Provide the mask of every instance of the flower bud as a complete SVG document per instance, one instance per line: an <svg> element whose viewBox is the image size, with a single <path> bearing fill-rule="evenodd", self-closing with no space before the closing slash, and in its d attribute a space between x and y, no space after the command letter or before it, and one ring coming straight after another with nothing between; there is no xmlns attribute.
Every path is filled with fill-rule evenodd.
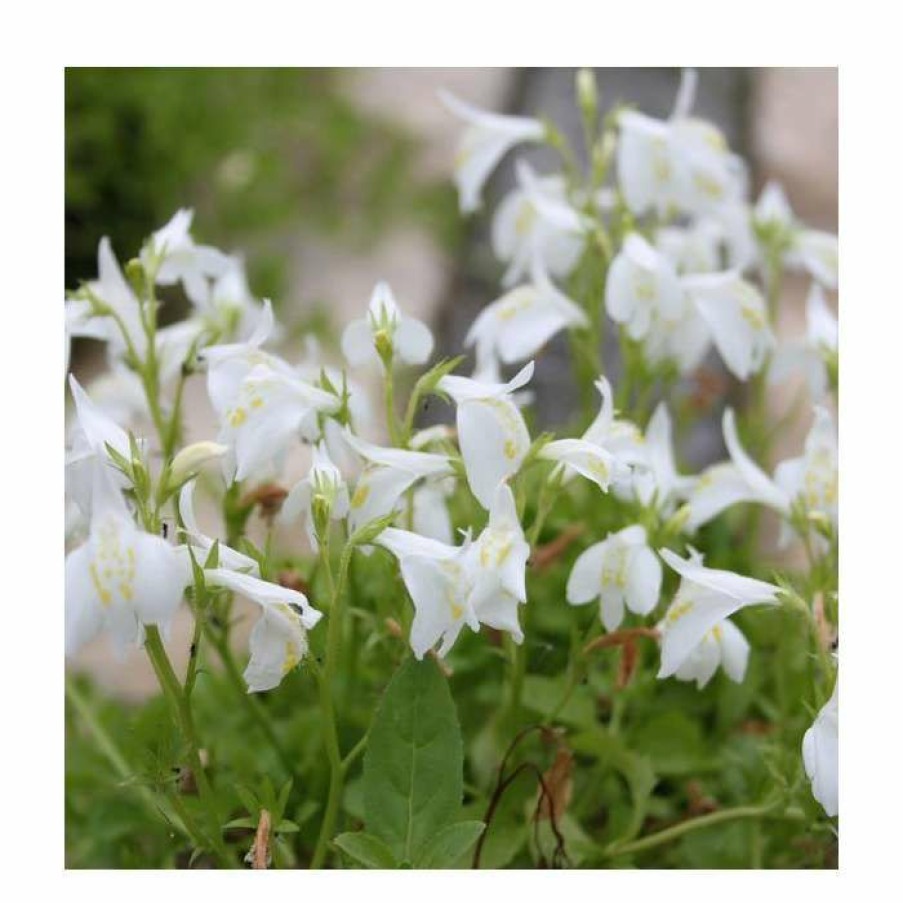
<svg viewBox="0 0 903 903"><path fill-rule="evenodd" d="M390 366L393 354L393 347L392 338L390 332L385 327L377 330L374 335L374 342L377 353L384 364L387 368Z"/></svg>
<svg viewBox="0 0 903 903"><path fill-rule="evenodd" d="M218 443L210 441L201 441L183 448L175 457L172 463L170 473L170 484L176 486L182 484L193 476L208 462L221 457L228 451L227 447Z"/></svg>
<svg viewBox="0 0 903 903"><path fill-rule="evenodd" d="M598 91L594 71L590 68L580 68L576 75L576 90L578 102L584 116L591 121L595 118L598 105Z"/></svg>

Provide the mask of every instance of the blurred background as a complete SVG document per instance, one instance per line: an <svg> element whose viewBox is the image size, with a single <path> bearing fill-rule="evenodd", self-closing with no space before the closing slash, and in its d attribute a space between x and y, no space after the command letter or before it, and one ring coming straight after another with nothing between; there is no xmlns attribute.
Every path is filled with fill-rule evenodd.
<svg viewBox="0 0 903 903"><path fill-rule="evenodd" d="M271 299L287 331L286 355L297 355L302 334L314 333L334 354L342 325L361 315L377 280L388 280L404 310L432 324L440 354L455 355L476 312L500 295L501 267L487 243L492 210L514 181L511 159L506 160L487 187L484 211L469 219L460 217L451 177L455 148L463 126L436 99L440 87L486 109L547 116L581 148L580 119L574 100L574 69L272 69L68 69L66 75L66 289L95 276L98 240L108 234L122 263L136 255L143 240L182 206L195 208L194 238L245 255L253 293ZM798 217L814 227L836 232L838 128L836 69L702 69L694 112L721 126L734 150L750 161L754 198L767 179L780 180ZM677 68L595 70L604 108L625 101L656 117L669 115L681 76ZM533 385L540 425L556 426L566 421L574 395L563 335L542 352ZM154 686L151 671L139 653L125 665L113 662L103 641L78 660L108 688L125 697L140 697ZM787 276L778 333L796 336L804 330L805 279ZM186 392L190 441L217 433L201 379L193 379ZM694 469L724 455L716 411L683 454ZM104 369L103 347L86 340L74 348L73 369L84 384ZM809 420L783 433L775 450L776 460L797 453ZM541 150L520 151L542 172L556 162ZM165 314L170 320L182 315L176 300Z"/></svg>

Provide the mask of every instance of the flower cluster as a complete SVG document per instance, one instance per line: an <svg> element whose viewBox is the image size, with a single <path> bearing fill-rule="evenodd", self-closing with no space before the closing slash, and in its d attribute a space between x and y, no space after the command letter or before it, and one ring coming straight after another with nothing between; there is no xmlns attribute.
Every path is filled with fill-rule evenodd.
<svg viewBox="0 0 903 903"><path fill-rule="evenodd" d="M837 374L837 325L823 294L837 287L837 239L797 223L781 190L773 184L752 204L744 165L715 126L691 115L696 75L688 71L667 121L621 110L599 120L594 97L582 98L593 154L585 178L565 152L563 171L541 177L519 160L516 187L497 205L491 244L504 269L501 295L479 312L464 343L476 353L470 377L453 372L463 359L437 361L418 378L402 415L396 404L396 383L430 360L436 347L429 326L408 315L386 282L377 283L364 315L346 326L340 341L344 367L313 351L294 363L272 350L281 333L270 302L252 297L240 258L194 241L191 211L181 210L121 269L106 238L99 243L98 274L66 300L66 335L105 341L110 372L85 389L69 378L75 409L67 454L66 643L70 654L105 630L120 650L169 625L183 600L220 647L211 611L227 617L234 593L259 606L244 677L251 693L271 689L308 656L309 636L323 616L329 623L324 680L331 679L351 558L388 554L414 607L407 639L415 657L448 656L466 627L509 635L517 671L530 640L537 557L550 514L563 498L599 513L611 529L584 531L560 604L599 603L599 628L614 637L627 619L643 627L659 646L658 678L708 684L720 667L731 681L742 682L756 650L732 618L751 606L799 608L814 623L814 595L836 594L837 444L831 397ZM719 361L735 380L757 389L802 371L814 406L813 423L800 454L768 473L754 460L768 457L767 410L722 414L727 459L695 474L681 472L674 436L688 424L682 379L706 361ZM765 506L781 519L780 546L803 548L822 584L792 585L777 567L755 576L703 564L721 553L706 546L706 527L737 505ZM461 211L479 208L487 179L505 154L524 141L567 147L549 122L489 113L444 94L445 105L467 123L456 162ZM307 448L308 471L280 492L277 523L294 538L293 554L315 560L325 588L315 608L301 589L275 577L271 558L242 535L254 500L286 478L286 461ZM539 434L532 426L530 387L546 344L561 332L568 336L586 404L571 434ZM814 794L830 816L837 813L837 686L802 742L802 760ZM782 345L774 330L780 276L788 266L811 276L807 335ZM218 427L214 438L182 448L182 384L202 373ZM195 514L194 492L201 483L223 502L225 537L205 535ZM158 327L159 291L180 285L191 307L187 319ZM454 423L416 430L420 402L435 394L454 407ZM385 430L374 432L362 381L370 372L384 390ZM602 336L607 328L620 338L621 368L601 365ZM834 684L833 659L819 648L829 667L823 685Z"/></svg>

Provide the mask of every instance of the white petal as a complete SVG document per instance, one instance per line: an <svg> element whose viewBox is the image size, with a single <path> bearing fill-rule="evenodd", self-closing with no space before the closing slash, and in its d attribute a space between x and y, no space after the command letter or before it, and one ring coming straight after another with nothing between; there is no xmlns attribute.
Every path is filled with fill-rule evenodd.
<svg viewBox="0 0 903 903"><path fill-rule="evenodd" d="M644 545L633 550L630 556L627 572L626 602L631 611L640 615L647 615L657 606L660 597L662 580L662 565L651 549Z"/></svg>
<svg viewBox="0 0 903 903"><path fill-rule="evenodd" d="M394 337L394 348L400 359L406 363L413 365L424 364L433 352L434 342L431 331L425 324L418 320L410 317L402 316L397 325Z"/></svg>
<svg viewBox="0 0 903 903"><path fill-rule="evenodd" d="M599 596L602 584L602 572L609 545L606 541L592 545L580 554L574 564L568 579L566 591L566 597L569 604L574 605L582 605L591 601Z"/></svg>
<svg viewBox="0 0 903 903"><path fill-rule="evenodd" d="M349 322L342 334L341 343L342 352L351 366L356 367L377 359L374 343L374 337L369 318L362 318Z"/></svg>
<svg viewBox="0 0 903 903"><path fill-rule="evenodd" d="M135 539L135 561L133 605L141 622L145 624L165 625L171 620L179 606L185 588L191 580L191 572L186 558L177 553L176 549L160 537L146 533L139 533Z"/></svg>
<svg viewBox="0 0 903 903"><path fill-rule="evenodd" d="M205 581L211 585L223 587L238 593L266 608L286 606L298 615L303 626L309 630L323 617L321 612L313 608L304 594L298 591L260 579L251 575L221 568L205 570Z"/></svg>
<svg viewBox="0 0 903 903"><path fill-rule="evenodd" d="M306 632L297 615L288 616L273 609L264 609L263 613L254 626L249 637L250 658L244 676L249 692L261 692L275 688L287 673L305 657L308 647Z"/></svg>
<svg viewBox="0 0 903 903"><path fill-rule="evenodd" d="M732 408L726 408L723 417L723 431L726 445L733 463L741 476L748 484L758 500L784 513L789 509L789 500L775 483L747 455L741 444L737 433L735 416Z"/></svg>
<svg viewBox="0 0 903 903"><path fill-rule="evenodd" d="M348 518L349 527L353 531L367 524L373 520L388 514L394 510L401 497L418 479L417 473L380 466L366 468L358 480L351 497Z"/></svg>
<svg viewBox="0 0 903 903"><path fill-rule="evenodd" d="M737 683L742 683L746 672L750 649L750 645L741 631L730 620L726 620L715 628L715 636L721 646L721 661L722 667L730 679Z"/></svg>
<svg viewBox="0 0 903 903"><path fill-rule="evenodd" d="M92 585L90 573L90 554L87 546L81 546L67 555L65 561L65 646L67 655L73 655L99 633L103 625L102 606Z"/></svg>

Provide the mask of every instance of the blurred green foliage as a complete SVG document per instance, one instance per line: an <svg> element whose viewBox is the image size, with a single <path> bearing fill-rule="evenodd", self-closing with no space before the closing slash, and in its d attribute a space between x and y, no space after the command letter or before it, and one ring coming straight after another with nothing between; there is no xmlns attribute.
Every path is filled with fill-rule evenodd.
<svg viewBox="0 0 903 903"><path fill-rule="evenodd" d="M320 69L67 69L65 82L66 134L66 287L95 275L97 243L103 235L109 235L120 258L134 256L144 238L184 205L196 208L195 233L200 240L229 248L248 247L252 290L278 300L286 289L286 247L279 237L301 231L338 236L360 246L372 241L394 220L412 219L447 243L454 241L460 228L451 184L419 184L410 177L418 146L415 137L356 108L342 82L366 74Z"/></svg>

